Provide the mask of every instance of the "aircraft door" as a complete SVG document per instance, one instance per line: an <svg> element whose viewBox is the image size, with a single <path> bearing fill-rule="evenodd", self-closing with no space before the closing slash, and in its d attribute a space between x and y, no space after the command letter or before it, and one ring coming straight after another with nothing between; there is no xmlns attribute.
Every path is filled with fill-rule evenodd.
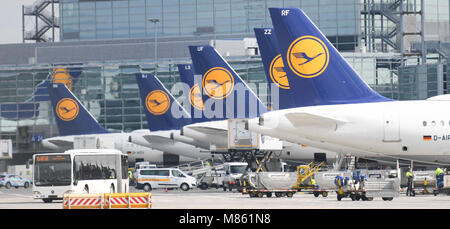
<svg viewBox="0 0 450 229"><path fill-rule="evenodd" d="M398 113L385 113L383 119L383 142L396 142L401 141L400 136L400 128L399 117Z"/></svg>

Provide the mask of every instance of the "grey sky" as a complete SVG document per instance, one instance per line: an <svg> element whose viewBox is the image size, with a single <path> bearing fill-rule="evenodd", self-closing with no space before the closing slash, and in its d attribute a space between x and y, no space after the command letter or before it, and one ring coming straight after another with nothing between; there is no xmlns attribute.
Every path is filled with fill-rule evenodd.
<svg viewBox="0 0 450 229"><path fill-rule="evenodd" d="M0 0L0 44L11 43L22 43L22 5L31 5L38 0Z"/></svg>

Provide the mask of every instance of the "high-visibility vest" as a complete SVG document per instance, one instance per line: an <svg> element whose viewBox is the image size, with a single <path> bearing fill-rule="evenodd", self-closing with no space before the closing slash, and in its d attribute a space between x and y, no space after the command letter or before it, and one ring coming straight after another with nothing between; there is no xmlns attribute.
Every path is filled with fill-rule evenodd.
<svg viewBox="0 0 450 229"><path fill-rule="evenodd" d="M311 183L312 185L316 185L315 179L311 179Z"/></svg>
<svg viewBox="0 0 450 229"><path fill-rule="evenodd" d="M435 172L436 176L438 176L443 173L445 172L440 168L437 168Z"/></svg>
<svg viewBox="0 0 450 229"><path fill-rule="evenodd" d="M409 179L411 179L413 175L412 173L408 171L406 174L407 181L409 181Z"/></svg>

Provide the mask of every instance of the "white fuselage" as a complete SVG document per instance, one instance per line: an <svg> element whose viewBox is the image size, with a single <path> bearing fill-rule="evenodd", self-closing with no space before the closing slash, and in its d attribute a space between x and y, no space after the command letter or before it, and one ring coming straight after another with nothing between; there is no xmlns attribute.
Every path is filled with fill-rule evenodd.
<svg viewBox="0 0 450 229"><path fill-rule="evenodd" d="M295 108L265 113L261 118L263 125L259 125L261 119L253 119L249 121L249 129L256 132L265 134L285 140L291 141L339 152L372 157L385 156L431 162L450 163L450 101L443 101L425 100L423 101L399 101L371 103L313 106L309 107ZM296 114L312 114L311 124L306 120L296 119ZM325 117L322 122L314 117ZM430 135L432 140L427 140Z"/></svg>
<svg viewBox="0 0 450 229"><path fill-rule="evenodd" d="M164 162L164 153L161 151L146 147L135 143L129 142L129 139L131 134L127 133L108 133L106 134L78 135L62 136L47 138L42 141L43 147L49 149L57 151L63 152L70 149L73 149L73 145L76 137L94 137L99 139L99 143L97 148L112 148L120 150L123 153L128 155L129 162L135 162L136 158L146 161L152 162L156 164L160 164ZM195 160L187 157L180 157L180 162L189 162ZM61 144L63 142L70 144ZM61 143L59 144L54 144L56 143Z"/></svg>
<svg viewBox="0 0 450 229"><path fill-rule="evenodd" d="M183 133L182 137L186 139L193 139L192 143L198 147L207 147L211 145L215 146L218 152L226 152L228 144L227 140L228 138L228 120L222 120L220 121L215 121L193 124L183 127ZM273 156L284 160L309 162L314 160L315 153L322 153L326 154L327 163L332 163L336 161L337 156L336 152L303 145L303 143L297 144L298 143L292 144L291 142L283 141L283 150L280 152L274 152ZM172 134L175 140L178 140L179 133ZM195 128L204 128L205 132L199 131ZM189 144L188 141L184 141L184 142Z"/></svg>

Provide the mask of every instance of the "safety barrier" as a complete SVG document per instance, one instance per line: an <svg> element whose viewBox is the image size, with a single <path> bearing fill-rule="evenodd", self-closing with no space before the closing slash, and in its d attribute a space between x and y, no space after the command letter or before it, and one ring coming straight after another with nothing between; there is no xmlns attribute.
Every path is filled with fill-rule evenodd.
<svg viewBox="0 0 450 229"><path fill-rule="evenodd" d="M105 199L105 208L150 208L152 207L151 196L152 198L151 193L119 193L115 194L115 193L110 194L108 193L104 195Z"/></svg>
<svg viewBox="0 0 450 229"><path fill-rule="evenodd" d="M152 208L152 203L151 199L152 197L151 193L106 193L104 194L68 194L64 195L63 204L63 209L100 209L123 208Z"/></svg>
<svg viewBox="0 0 450 229"><path fill-rule="evenodd" d="M63 204L63 208L66 209L99 209L103 208L103 195L101 194L70 194L68 195L64 195Z"/></svg>

